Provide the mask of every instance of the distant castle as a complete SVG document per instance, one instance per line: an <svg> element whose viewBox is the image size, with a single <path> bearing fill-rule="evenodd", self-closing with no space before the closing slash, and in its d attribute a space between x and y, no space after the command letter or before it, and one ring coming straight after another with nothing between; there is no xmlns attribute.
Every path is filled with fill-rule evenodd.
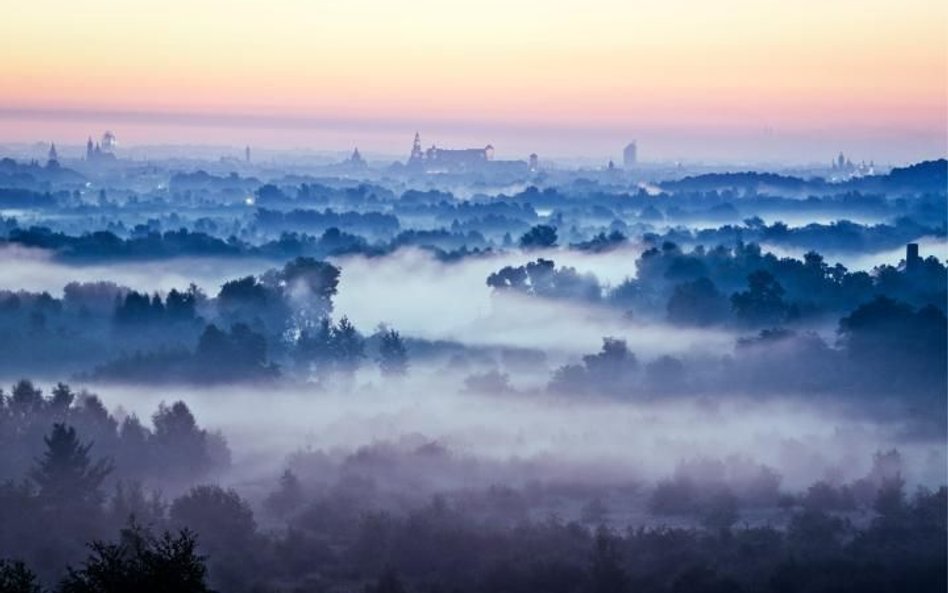
<svg viewBox="0 0 948 593"><path fill-rule="evenodd" d="M867 165L864 161L858 164L855 164L841 152L840 152L837 158L831 161L831 171L838 174L849 175L871 175L875 174L875 166L872 160Z"/></svg>
<svg viewBox="0 0 948 593"><path fill-rule="evenodd" d="M115 135L110 131L106 131L99 142L93 143L91 136L88 139L86 147L86 161L91 162L108 162L117 160L114 152L117 146L117 141Z"/></svg>
<svg viewBox="0 0 948 593"><path fill-rule="evenodd" d="M416 133L407 165L412 168L433 172L461 171L477 169L492 161L494 156L494 147L490 144L483 148L455 149L449 149L439 148L434 145L427 149L422 148L420 135Z"/></svg>

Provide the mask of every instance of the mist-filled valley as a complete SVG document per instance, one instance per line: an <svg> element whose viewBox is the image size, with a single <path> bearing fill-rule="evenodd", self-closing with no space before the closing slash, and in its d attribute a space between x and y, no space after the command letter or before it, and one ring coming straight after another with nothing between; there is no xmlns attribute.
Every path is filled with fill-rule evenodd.
<svg viewBox="0 0 948 593"><path fill-rule="evenodd" d="M340 162L304 165L244 157L127 159L104 139L81 158L60 158L51 146L44 164L28 151L0 161L0 568L0 591L441 592L943 591L946 587L948 324L947 162L943 159L893 167L834 159L831 165L742 172L683 166L565 167L530 159L503 161L440 148L395 164L366 161L357 151Z"/></svg>

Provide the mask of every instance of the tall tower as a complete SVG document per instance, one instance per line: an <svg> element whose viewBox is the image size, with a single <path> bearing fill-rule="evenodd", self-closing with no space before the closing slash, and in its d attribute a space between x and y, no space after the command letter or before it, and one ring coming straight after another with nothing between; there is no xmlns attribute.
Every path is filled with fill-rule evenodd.
<svg viewBox="0 0 948 593"><path fill-rule="evenodd" d="M409 160L409 164L419 163L423 160L424 156L424 152L421 144L420 135L417 131L414 138L412 149Z"/></svg>
<svg viewBox="0 0 948 593"><path fill-rule="evenodd" d="M110 131L107 131L103 134L100 145L100 149L104 152L113 153L117 147L117 141L116 137L114 133Z"/></svg>
<svg viewBox="0 0 948 593"><path fill-rule="evenodd" d="M90 135L88 139L86 147L86 160L92 160L94 157L94 147L93 142Z"/></svg>
<svg viewBox="0 0 948 593"><path fill-rule="evenodd" d="M58 154L54 143L51 143L50 148L48 154L48 164L52 165L53 163L58 164Z"/></svg>
<svg viewBox="0 0 948 593"><path fill-rule="evenodd" d="M632 141L623 149L623 165L625 169L633 169L637 164L637 148L636 141Z"/></svg>
<svg viewBox="0 0 948 593"><path fill-rule="evenodd" d="M915 272L919 267L922 261L919 255L919 245L916 243L908 243L906 247L906 261L905 272Z"/></svg>
<svg viewBox="0 0 948 593"><path fill-rule="evenodd" d="M245 161L248 165L251 161L251 150L248 144L245 148Z"/></svg>

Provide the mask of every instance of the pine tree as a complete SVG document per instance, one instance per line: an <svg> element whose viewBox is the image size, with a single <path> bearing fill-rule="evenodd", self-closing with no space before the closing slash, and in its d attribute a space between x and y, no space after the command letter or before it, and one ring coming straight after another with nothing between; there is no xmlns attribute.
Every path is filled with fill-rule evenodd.
<svg viewBox="0 0 948 593"><path fill-rule="evenodd" d="M29 475L38 487L40 499L49 505L60 506L92 506L97 507L102 504L103 496L100 488L105 478L112 470L111 462L103 459L93 462L88 454L94 443L83 444L79 439L74 428L61 423L55 423L49 436L44 437L46 452Z"/></svg>
<svg viewBox="0 0 948 593"><path fill-rule="evenodd" d="M379 362L382 374L386 376L395 376L404 375L407 371L408 363L407 350L398 332L394 329L390 329L383 333L380 346L380 360Z"/></svg>
<svg viewBox="0 0 948 593"><path fill-rule="evenodd" d="M160 537L154 537L146 530L133 523L122 531L119 543L93 542L90 546L92 552L80 570L71 569L59 586L59 593L206 593L210 591L205 583L206 569L203 557L196 554L196 539L188 530L182 530L176 537L167 532Z"/></svg>

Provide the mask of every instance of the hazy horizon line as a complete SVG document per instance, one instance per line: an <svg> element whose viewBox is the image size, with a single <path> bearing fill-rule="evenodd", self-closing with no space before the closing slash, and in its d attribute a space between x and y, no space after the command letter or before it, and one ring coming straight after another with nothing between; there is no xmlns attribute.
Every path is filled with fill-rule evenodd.
<svg viewBox="0 0 948 593"><path fill-rule="evenodd" d="M427 145L428 139L435 138L441 146L459 142L450 136L480 134L484 143L501 144L495 137L516 133L519 144L534 143L542 157L552 160L591 160L616 159L625 142L647 139L662 145L666 154L650 156L640 148L641 162L658 164L679 162L712 165L761 164L805 166L822 163L838 150L828 150L827 158L813 158L798 154L791 158L779 155L801 141L819 136L819 130L780 130L748 124L744 126L700 125L650 125L630 127L597 123L586 125L564 122L553 124L527 121L513 122L499 120L438 117L418 118L286 113L223 112L217 113L165 110L0 105L0 120L29 121L81 123L101 122L104 129L116 129L116 124L155 126L283 131L320 131L348 135L352 141L344 148L330 148L324 139L316 148L313 141L282 138L275 143L248 138L246 142L227 140L212 142L189 141L171 142L162 140L122 142L128 147L169 147L242 148L247 145L270 151L293 150L333 153L344 153L357 146L365 153L392 156L408 152L412 136L418 131ZM679 146L694 153L695 141L715 143L726 138L732 142L768 142L772 148L751 151L755 156L737 156L723 146L711 153L671 156L669 147ZM354 141L356 136L404 134L406 149L396 151L392 142L382 142L387 148L374 148L371 142ZM865 159L895 165L946 157L947 149L935 149L926 157ZM862 127L858 135L889 134L914 135L931 133L910 128L894 130L889 125L875 128ZM583 152L558 148L552 143L564 141L564 134L578 144L595 141L597 148ZM873 141L864 137L857 143L864 153L867 142L881 152L888 148L885 140ZM41 137L31 140L10 138L7 132L0 132L0 142L7 144L41 142ZM504 158L523 153L498 146L498 156ZM826 136L840 145L840 132L825 130ZM84 138L77 138L77 145L84 143Z"/></svg>

